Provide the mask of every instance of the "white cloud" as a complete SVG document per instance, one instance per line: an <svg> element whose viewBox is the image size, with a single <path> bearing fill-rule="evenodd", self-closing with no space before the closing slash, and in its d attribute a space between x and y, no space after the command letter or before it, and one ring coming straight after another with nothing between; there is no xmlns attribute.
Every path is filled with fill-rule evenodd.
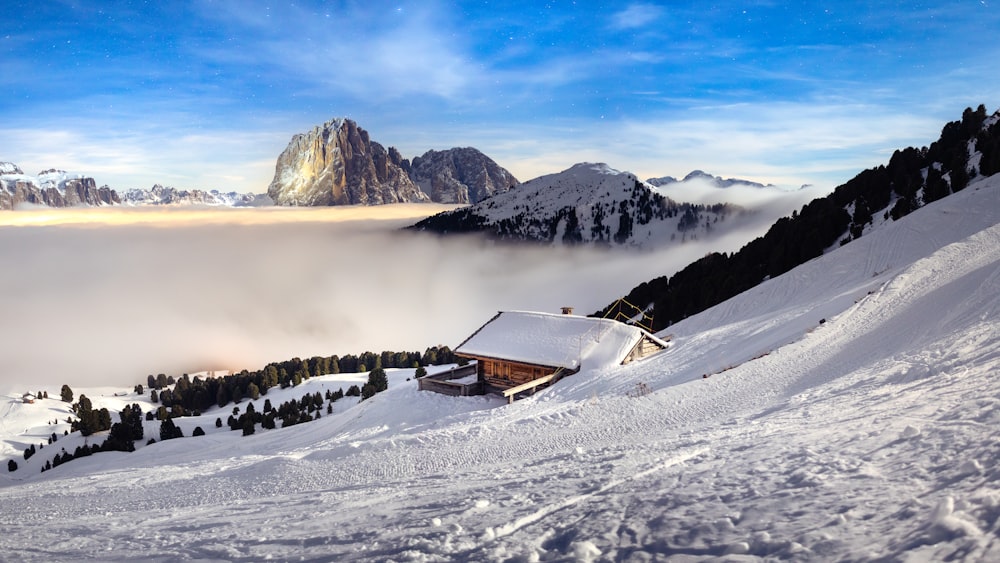
<svg viewBox="0 0 1000 563"><path fill-rule="evenodd" d="M314 209L199 212L121 210L36 212L40 218L58 214L105 219L101 224L0 227L0 262L18 265L18 276L0 276L0 388L21 389L24 385L97 384L135 385L151 372L176 374L204 369L256 369L271 361L310 356L390 350L416 350L441 343L454 347L499 310L522 309L553 311L568 303L584 314L607 304L638 283L685 265L710 250L706 243L690 243L663 253L610 252L601 250L488 244L477 238L445 238L393 230L415 220L385 219L397 206L370 209ZM141 221L115 221L139 215ZM728 241L734 251L743 241Z"/></svg>
<svg viewBox="0 0 1000 563"><path fill-rule="evenodd" d="M426 4L388 13L378 7L357 5L316 13L296 7L284 7L278 12L266 16L248 15L243 3L226 3L203 9L204 16L221 24L233 26L234 33L246 37L249 44L246 50L234 50L230 45L195 47L199 56L227 64L239 63L247 67L287 78L279 86L286 89L302 89L303 93L336 99L345 93L365 101L396 100L409 96L423 95L452 100L461 99L470 84L478 82L479 68L463 51L462 35L451 31L454 24L445 17L448 11Z"/></svg>
<svg viewBox="0 0 1000 563"><path fill-rule="evenodd" d="M614 29L632 29L645 27L659 19L663 14L663 8L659 6L651 4L637 3L639 4L632 4L623 10L613 14L611 24Z"/></svg>

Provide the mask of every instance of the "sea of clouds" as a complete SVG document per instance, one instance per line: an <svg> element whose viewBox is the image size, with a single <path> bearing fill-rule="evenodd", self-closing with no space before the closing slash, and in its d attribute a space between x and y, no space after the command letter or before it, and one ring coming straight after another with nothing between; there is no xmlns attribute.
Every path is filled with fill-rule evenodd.
<svg viewBox="0 0 1000 563"><path fill-rule="evenodd" d="M292 358L389 350L421 350L434 345L455 346L500 310L558 311L563 306L574 306L579 314L592 313L651 277L671 273L712 250L735 250L756 233L745 232L709 242L696 241L665 251L644 252L494 243L475 236L445 237L399 230L442 206L417 205L371 208L150 211L127 209L7 212L0 220L0 389L20 392L63 384L132 386L159 372L175 375L210 369L259 369L269 362Z"/></svg>

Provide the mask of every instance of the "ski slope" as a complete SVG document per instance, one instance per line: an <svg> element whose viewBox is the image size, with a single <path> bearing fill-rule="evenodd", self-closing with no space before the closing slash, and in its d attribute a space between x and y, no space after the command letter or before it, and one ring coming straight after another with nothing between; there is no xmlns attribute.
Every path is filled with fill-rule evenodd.
<svg viewBox="0 0 1000 563"><path fill-rule="evenodd" d="M623 366L589 368L530 398L508 406L500 397L454 398L416 390L406 371L390 373L390 389L361 404L336 402L336 412L312 423L243 436L203 423L232 412L230 407L200 417L208 435L147 445L132 454L100 453L39 474L37 465L0 476L0 551L7 560L131 560L624 561L787 560L1000 561L1000 438L1000 324L1000 175L979 182L668 329L674 345L666 352ZM272 392L271 399L340 386L358 375L316 377L293 389ZM33 405L3 406L3 441L12 443ZM179 419L188 437L195 420Z"/></svg>

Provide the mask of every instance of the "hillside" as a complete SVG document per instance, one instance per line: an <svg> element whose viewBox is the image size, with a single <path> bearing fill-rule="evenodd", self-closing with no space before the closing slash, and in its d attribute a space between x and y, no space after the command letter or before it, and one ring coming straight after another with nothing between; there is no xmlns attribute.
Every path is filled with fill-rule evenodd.
<svg viewBox="0 0 1000 563"><path fill-rule="evenodd" d="M897 220L922 206L963 190L970 181L1000 173L1000 111L988 116L983 105L976 110L966 109L961 120L946 124L939 139L928 147L897 150L887 165L865 170L827 196L813 200L800 210L780 219L762 236L751 241L734 254L711 253L670 276L661 276L635 286L623 299L641 308L653 317L654 328L661 329L719 303L821 255L834 247L848 244L885 222ZM594 314L606 316L619 305L616 301Z"/></svg>
<svg viewBox="0 0 1000 563"><path fill-rule="evenodd" d="M672 187L659 188L640 181L631 173L619 171L603 163L580 163L562 172L536 178L472 206L440 213L416 223L411 229L443 234L480 233L498 240L525 241L540 243L589 244L645 248L660 248L694 239L704 240L774 221L773 209L763 207L747 208L726 201L726 194L720 190L712 203L677 202L666 195Z"/></svg>
<svg viewBox="0 0 1000 563"><path fill-rule="evenodd" d="M499 399L446 397L417 391L414 382L395 376L386 392L312 423L240 437L236 431L161 442L129 454L98 454L48 471L5 474L0 480L0 551L14 560L91 559L258 559L454 561L553 560L829 560L997 560L1000 556L995 466L1000 457L993 430L1000 421L1000 331L1000 175L866 231L864 236L671 327L673 345L668 352L620 367L585 369L542 393L506 407ZM7 405L7 440L21 425ZM303 385L324 385L319 377Z"/></svg>

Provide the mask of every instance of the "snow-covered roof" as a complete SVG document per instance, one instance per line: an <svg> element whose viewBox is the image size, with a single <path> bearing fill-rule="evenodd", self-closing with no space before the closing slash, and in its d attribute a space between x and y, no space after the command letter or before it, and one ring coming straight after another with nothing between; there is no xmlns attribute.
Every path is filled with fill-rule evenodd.
<svg viewBox="0 0 1000 563"><path fill-rule="evenodd" d="M456 353L471 356L494 358L545 366L575 369L586 363L588 368L596 368L621 364L629 353L644 336L666 347L666 343L640 328L609 319L536 312L512 311L501 312L455 349Z"/></svg>

